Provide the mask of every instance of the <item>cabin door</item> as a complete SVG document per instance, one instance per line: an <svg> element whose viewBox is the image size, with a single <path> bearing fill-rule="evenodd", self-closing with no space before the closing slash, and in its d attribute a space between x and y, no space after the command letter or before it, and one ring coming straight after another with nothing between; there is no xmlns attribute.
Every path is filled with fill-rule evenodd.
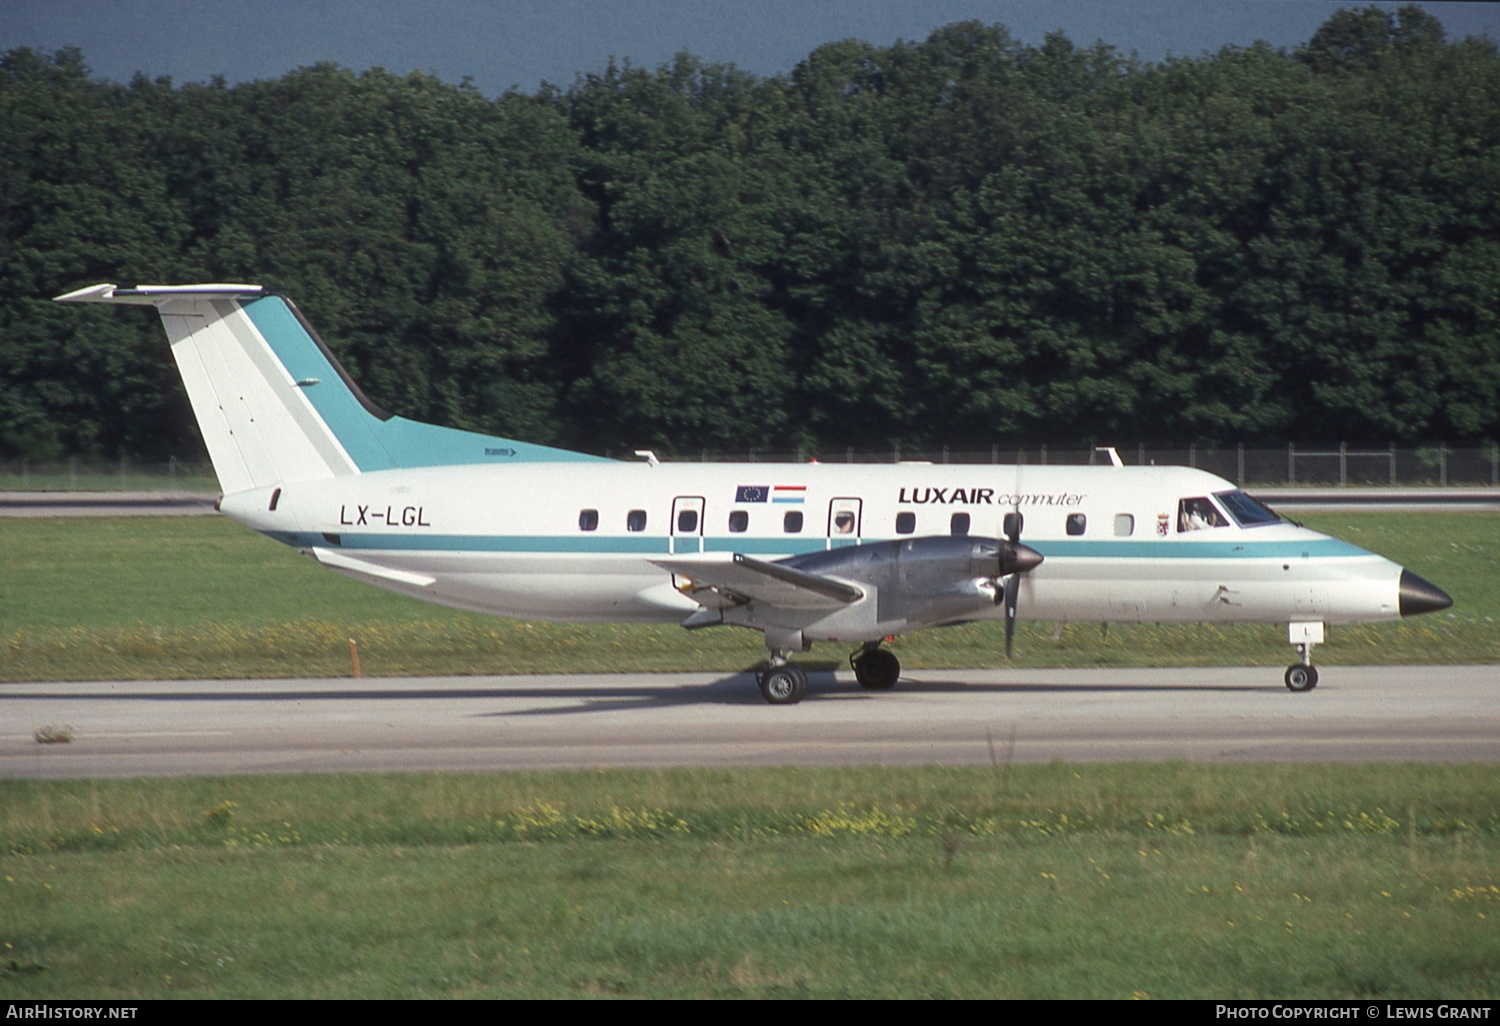
<svg viewBox="0 0 1500 1026"><path fill-rule="evenodd" d="M844 497L830 500L826 530L826 548L835 548L860 544L862 533L862 500L858 498Z"/></svg>
<svg viewBox="0 0 1500 1026"><path fill-rule="evenodd" d="M698 553L703 551L703 541L704 497L678 496L673 501L669 550L672 554Z"/></svg>

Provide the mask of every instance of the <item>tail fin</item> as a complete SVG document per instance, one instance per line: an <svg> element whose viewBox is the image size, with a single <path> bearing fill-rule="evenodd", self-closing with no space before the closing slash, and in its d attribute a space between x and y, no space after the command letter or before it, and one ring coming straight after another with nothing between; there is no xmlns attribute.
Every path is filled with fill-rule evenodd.
<svg viewBox="0 0 1500 1026"><path fill-rule="evenodd" d="M279 484L395 468L437 465L598 459L583 454L411 421L388 414L365 396L289 300L253 284L211 284L120 288L106 283L57 296L57 302L90 302L147 305L157 307L224 494Z"/></svg>

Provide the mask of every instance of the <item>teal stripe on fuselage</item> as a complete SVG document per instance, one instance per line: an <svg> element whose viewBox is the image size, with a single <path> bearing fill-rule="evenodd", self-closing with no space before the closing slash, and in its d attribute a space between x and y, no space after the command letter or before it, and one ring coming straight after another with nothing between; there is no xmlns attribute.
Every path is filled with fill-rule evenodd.
<svg viewBox="0 0 1500 1026"><path fill-rule="evenodd" d="M554 536L461 535L362 532L339 534L338 547L347 550L617 554L669 554L669 538L647 534L633 537L589 534ZM1325 538L1303 541L1240 542L1108 541L1061 540L1025 542L1047 558L1129 559L1262 559L1345 558L1370 556L1369 552L1339 539ZM755 538L731 537L704 537L704 551L768 555L791 555L825 550L827 539L822 536ZM298 548L329 547L333 544L318 533L267 532L268 536ZM679 555L682 544L693 539L679 538Z"/></svg>
<svg viewBox="0 0 1500 1026"><path fill-rule="evenodd" d="M1301 541L1230 541L1124 540L1110 541L1078 540L1023 541L1045 557L1081 558L1219 559L1295 559L1315 557L1348 557L1370 555L1367 551L1338 539L1325 537Z"/></svg>
<svg viewBox="0 0 1500 1026"><path fill-rule="evenodd" d="M317 381L302 387L311 404L361 472L429 466L534 462L604 461L601 457L393 417L383 421L366 410L282 298L269 296L242 303L244 312L295 381Z"/></svg>

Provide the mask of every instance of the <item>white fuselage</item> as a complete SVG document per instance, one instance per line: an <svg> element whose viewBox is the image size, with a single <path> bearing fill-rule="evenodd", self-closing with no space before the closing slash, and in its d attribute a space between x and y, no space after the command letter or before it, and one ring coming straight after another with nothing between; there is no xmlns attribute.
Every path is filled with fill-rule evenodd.
<svg viewBox="0 0 1500 1026"><path fill-rule="evenodd" d="M1283 521L1243 527L1218 506L1218 525L1189 529L1182 502L1235 490L1231 482L1188 468L1095 466L604 463L431 467L389 470L256 489L225 497L221 509L230 516L362 580L434 602L487 613L526 618L583 621L681 621L700 608L655 561L674 554L739 553L768 560L852 544L955 533L1004 539L1006 513L1023 514L1022 542L1046 558L1020 579L1022 618L1083 621L1340 622L1395 618L1399 614L1399 565L1349 544ZM989 605L966 619L1000 618L1000 608Z"/></svg>

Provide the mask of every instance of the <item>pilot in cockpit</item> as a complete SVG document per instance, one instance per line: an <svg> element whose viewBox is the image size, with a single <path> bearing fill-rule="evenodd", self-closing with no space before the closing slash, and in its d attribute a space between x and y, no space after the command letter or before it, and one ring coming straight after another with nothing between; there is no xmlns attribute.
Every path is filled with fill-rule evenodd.
<svg viewBox="0 0 1500 1026"><path fill-rule="evenodd" d="M1228 526L1227 521L1206 497L1182 499L1179 504L1178 527L1179 533Z"/></svg>

